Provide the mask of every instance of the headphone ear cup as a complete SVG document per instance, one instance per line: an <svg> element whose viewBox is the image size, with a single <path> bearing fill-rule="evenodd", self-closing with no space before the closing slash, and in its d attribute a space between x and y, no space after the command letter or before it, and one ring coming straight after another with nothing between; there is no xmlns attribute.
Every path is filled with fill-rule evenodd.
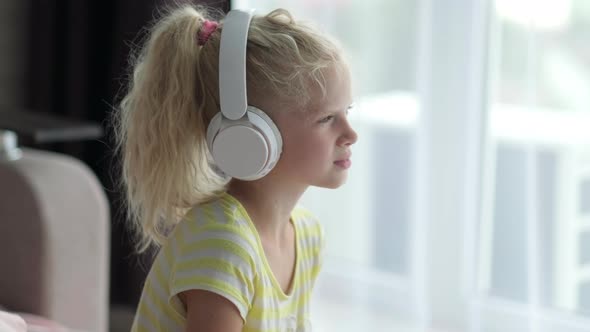
<svg viewBox="0 0 590 332"><path fill-rule="evenodd" d="M249 107L244 118L234 121L226 119L219 113L212 119L207 132L207 141L210 152L217 167L227 175L242 180L256 180L267 174L276 164L282 150L282 140L277 127L265 113L253 107Z"/></svg>

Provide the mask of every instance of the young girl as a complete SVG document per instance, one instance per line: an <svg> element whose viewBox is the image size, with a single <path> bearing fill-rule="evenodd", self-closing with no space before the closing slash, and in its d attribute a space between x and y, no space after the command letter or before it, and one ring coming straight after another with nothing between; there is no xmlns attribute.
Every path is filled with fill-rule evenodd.
<svg viewBox="0 0 590 332"><path fill-rule="evenodd" d="M320 268L323 237L321 226L312 214L296 205L308 186L337 188L345 182L350 165L351 147L358 137L346 118L352 103L350 74L339 48L329 38L294 20L288 12L280 9L263 16L233 11L221 22L215 21L205 9L187 6L170 11L151 28L146 42L133 62L133 75L117 119L117 141L123 160L122 170L130 218L134 229L139 235L139 252L155 244L159 250L144 286L132 331L310 331L309 305L311 292Z"/></svg>

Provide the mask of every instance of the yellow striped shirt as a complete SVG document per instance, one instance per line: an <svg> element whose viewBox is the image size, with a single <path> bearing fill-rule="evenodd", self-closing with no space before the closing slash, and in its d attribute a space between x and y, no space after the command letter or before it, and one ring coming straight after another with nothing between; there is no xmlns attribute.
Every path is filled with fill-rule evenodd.
<svg viewBox="0 0 590 332"><path fill-rule="evenodd" d="M186 319L186 309L178 297L179 292L192 289L207 290L223 296L235 305L244 321L243 331L283 332L288 331L311 331L309 309L311 292L321 265L321 253L323 245L323 231L317 219L305 209L298 207L292 211L291 218L296 234L296 261L293 283L289 294L284 293L271 270L255 227L244 208L237 200L228 194L223 194L220 199L193 208L175 229L166 245L161 248L147 277L132 327L132 332L156 331L185 331Z"/></svg>

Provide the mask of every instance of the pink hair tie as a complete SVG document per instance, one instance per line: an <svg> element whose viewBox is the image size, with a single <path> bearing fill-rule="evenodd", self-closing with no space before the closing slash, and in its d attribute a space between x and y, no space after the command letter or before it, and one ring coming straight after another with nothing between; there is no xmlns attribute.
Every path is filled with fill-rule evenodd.
<svg viewBox="0 0 590 332"><path fill-rule="evenodd" d="M199 31L198 36L198 45L201 46L205 44L209 38L212 33L217 29L219 23L215 22L206 20Z"/></svg>

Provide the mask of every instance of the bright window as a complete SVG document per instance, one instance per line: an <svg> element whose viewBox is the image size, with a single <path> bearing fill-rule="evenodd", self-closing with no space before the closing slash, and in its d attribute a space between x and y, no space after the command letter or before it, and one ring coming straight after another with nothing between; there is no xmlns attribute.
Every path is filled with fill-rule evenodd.
<svg viewBox="0 0 590 332"><path fill-rule="evenodd" d="M506 1L496 0L494 5L493 39L489 46L494 61L491 66L491 102L489 130L489 149L494 152L488 158L484 199L486 207L483 220L481 268L482 290L491 297L507 300L532 312L549 310L566 322L569 317L590 317L590 195L590 49L587 42L590 35L590 2L583 0Z"/></svg>
<svg viewBox="0 0 590 332"><path fill-rule="evenodd" d="M530 331L573 332L590 331L590 125L590 1L584 0L297 0L233 0L234 8L256 8L263 13L280 6L288 9L299 19L308 20L339 39L351 61L356 107L351 114L351 121L360 137L353 149L353 165L347 185L335 191L312 188L304 197L303 204L316 213L325 225L327 238L327 260L316 290L313 316L316 331Z"/></svg>

